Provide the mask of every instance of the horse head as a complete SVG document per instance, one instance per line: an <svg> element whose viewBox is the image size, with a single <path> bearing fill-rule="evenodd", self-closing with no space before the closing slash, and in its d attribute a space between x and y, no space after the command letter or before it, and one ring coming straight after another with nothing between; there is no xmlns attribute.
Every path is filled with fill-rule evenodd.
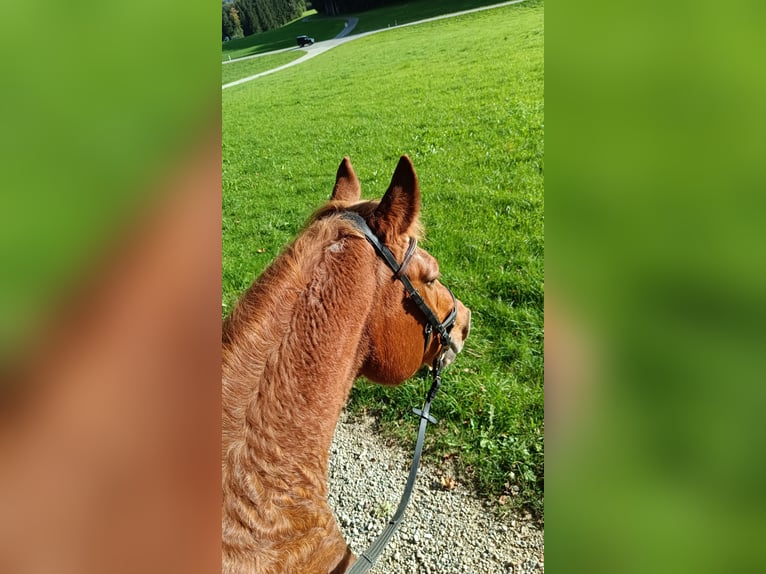
<svg viewBox="0 0 766 574"><path fill-rule="evenodd" d="M437 260L415 245L422 232L419 221L420 193L413 165L406 156L401 157L388 189L380 201L362 201L360 183L347 157L341 162L330 201L316 212L298 238L272 263L244 294L223 324L222 423L223 573L256 572L272 574L343 572L353 559L328 506L326 494L327 458L335 427L355 377L362 375L381 384L396 385L410 377L423 365L439 360L443 366L455 359L469 333L471 313L440 281Z"/></svg>
<svg viewBox="0 0 766 574"><path fill-rule="evenodd" d="M364 328L366 351L360 373L372 381L389 385L398 384L411 376L422 366L440 358L444 366L452 362L461 350L470 330L471 311L441 283L438 263L434 257L415 245L423 230L419 220L421 199L418 181L412 162L405 154L400 159L387 190L380 201L360 201L361 186L348 157L344 158L338 169L330 204L321 212L350 210L362 217L370 229L383 245L389 249L400 268L396 274L382 256L373 257L374 275L378 280L378 291ZM403 274L440 323L454 312L454 317L447 342L435 332L426 315L398 276Z"/></svg>

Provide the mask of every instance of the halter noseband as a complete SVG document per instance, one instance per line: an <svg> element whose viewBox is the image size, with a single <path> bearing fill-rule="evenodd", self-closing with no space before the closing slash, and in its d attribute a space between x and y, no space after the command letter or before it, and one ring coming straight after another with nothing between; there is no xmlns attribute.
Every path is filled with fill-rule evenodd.
<svg viewBox="0 0 766 574"><path fill-rule="evenodd" d="M442 323L404 273L414 253L417 243L416 238L410 238L410 243L401 264L397 262L395 257L385 244L381 242L361 216L355 212L347 211L341 214L342 217L354 223L357 229L363 233L365 237L394 273L394 278L399 280L403 285L409 296L425 316L427 322L425 329L424 354L426 353L434 330L440 340L440 352L437 359L448 349L451 343L450 330L454 325L457 315L457 300L452 290L445 286L452 297L453 303L452 311Z"/></svg>

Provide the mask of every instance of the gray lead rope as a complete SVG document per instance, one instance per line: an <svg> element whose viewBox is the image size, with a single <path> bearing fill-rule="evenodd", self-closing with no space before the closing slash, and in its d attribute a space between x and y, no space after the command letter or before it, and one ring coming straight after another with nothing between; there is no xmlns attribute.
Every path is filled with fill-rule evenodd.
<svg viewBox="0 0 766 574"><path fill-rule="evenodd" d="M424 441L425 434L428 423L436 424L437 420L429 415L431 403L441 383L441 359L437 358L433 366L433 382L426 396L425 402L422 410L412 409L421 418L413 461L404 491L397 510L377 539L359 556L351 568L347 570L347 574L361 574L367 572L384 549L402 521L414 486Z"/></svg>

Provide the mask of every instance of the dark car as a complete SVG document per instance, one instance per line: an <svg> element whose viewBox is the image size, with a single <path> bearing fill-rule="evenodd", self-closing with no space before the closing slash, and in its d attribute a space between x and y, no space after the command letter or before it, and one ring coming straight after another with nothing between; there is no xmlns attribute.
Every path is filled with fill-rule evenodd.
<svg viewBox="0 0 766 574"><path fill-rule="evenodd" d="M311 45L315 42L314 38L306 36L307 35L300 35L302 36L297 36L296 40L299 47L304 47L308 45Z"/></svg>

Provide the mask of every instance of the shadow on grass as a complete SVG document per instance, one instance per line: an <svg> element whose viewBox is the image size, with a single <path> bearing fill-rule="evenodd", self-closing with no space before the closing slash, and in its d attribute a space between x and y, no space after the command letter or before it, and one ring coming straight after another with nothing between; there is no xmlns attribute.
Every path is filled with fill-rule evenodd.
<svg viewBox="0 0 766 574"><path fill-rule="evenodd" d="M333 38L344 29L346 18L329 18L317 14L296 20L280 28L223 43L222 48L223 59L227 60L229 56L233 59L286 48L297 47L295 38L300 35L306 35L314 38L317 42Z"/></svg>

